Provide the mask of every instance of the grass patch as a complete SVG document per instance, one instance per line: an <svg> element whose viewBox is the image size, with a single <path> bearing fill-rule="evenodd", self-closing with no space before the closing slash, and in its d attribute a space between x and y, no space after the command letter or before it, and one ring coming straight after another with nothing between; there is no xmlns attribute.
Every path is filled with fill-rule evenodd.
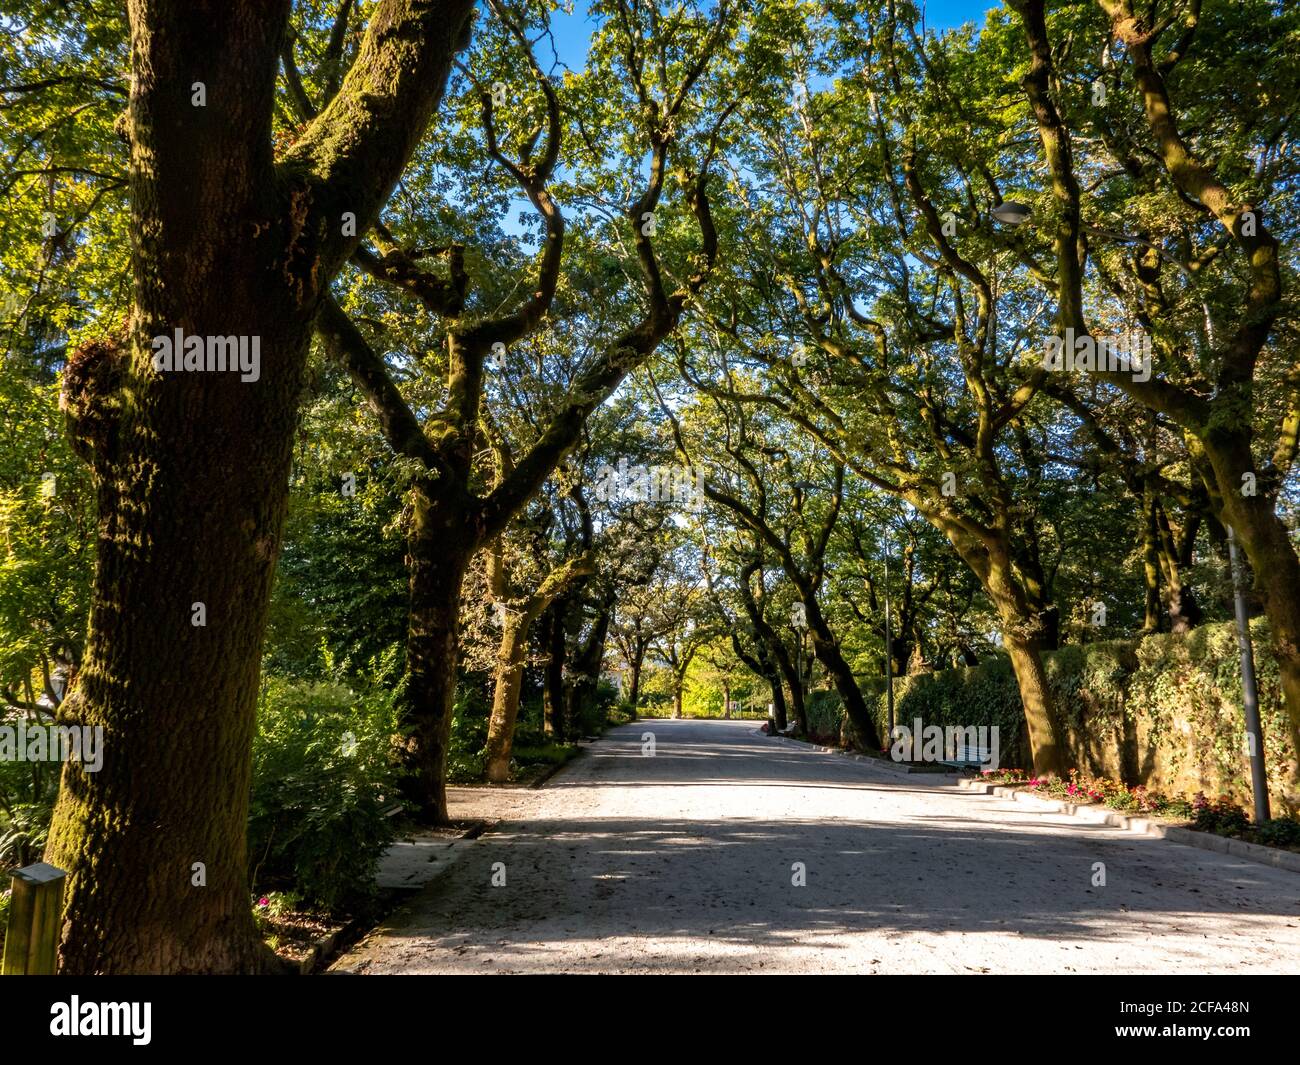
<svg viewBox="0 0 1300 1065"><path fill-rule="evenodd" d="M566 743L553 743L540 745L527 745L514 748L512 757L520 766L539 765L555 765L562 764L575 757L581 748L576 744Z"/></svg>

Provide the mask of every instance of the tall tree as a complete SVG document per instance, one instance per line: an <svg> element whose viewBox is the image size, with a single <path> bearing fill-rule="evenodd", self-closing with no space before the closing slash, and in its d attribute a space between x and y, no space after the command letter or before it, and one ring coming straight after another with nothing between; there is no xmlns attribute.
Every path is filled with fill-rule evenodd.
<svg viewBox="0 0 1300 1065"><path fill-rule="evenodd" d="M500 640L495 664L493 698L485 747L485 775L490 783L504 783L509 778L509 767L521 694L521 687L532 628L544 611L578 579L594 572L594 561L589 550L548 567L546 537L555 518L550 508L538 506L534 521L517 521L514 537L505 532L486 548L486 585L500 628ZM514 467L507 444L490 430L500 483Z"/></svg>
<svg viewBox="0 0 1300 1065"><path fill-rule="evenodd" d="M74 442L94 471L100 514L99 547L84 665L59 720L104 729L105 762L97 774L68 762L47 848L46 860L69 871L60 962L65 972L247 972L270 964L248 908L245 842L255 698L272 573L280 545L296 411L313 321L330 283L392 191L440 99L456 49L464 44L472 0L380 0L337 95L278 161L271 141L277 70L289 23L289 0L131 0L131 99L122 123L130 151L133 311L125 333L78 348L65 371L63 401ZM154 368L155 337L173 338L175 329L192 338L240 338L261 351L256 374L168 372Z"/></svg>
<svg viewBox="0 0 1300 1065"><path fill-rule="evenodd" d="M723 4L712 19L684 5L669 19L615 0L601 29L589 93L606 93L632 107L639 118L629 128L627 154L651 160L643 185L615 213L631 237L643 298L628 322L597 332L590 342L594 350L505 477L487 492L474 480L489 356L500 361L510 347L544 330L565 266L565 219L549 185L560 158L566 118L560 94L541 67L521 24L500 2L491 5L508 41L523 55L542 105L540 121L523 131L515 159L503 147L492 87L479 87L484 145L489 156L518 185L542 220L544 237L527 297L504 311L465 313L466 277L453 250L450 280L415 266L409 252L362 265L451 321L445 337L447 364L444 402L420 419L394 383L389 367L338 303L325 304L320 332L366 394L398 457L412 464L409 625L402 696L411 797L425 822L446 822L446 764L457 676L459 604L467 567L478 548L501 533L579 442L586 419L669 334L708 278L718 251L706 185L728 109L702 116L692 91L735 31L735 14ZM676 285L661 264L654 237L671 169L699 233L697 249L676 255ZM610 161L588 144L583 162L598 171ZM577 114L570 115L582 134L589 135Z"/></svg>
<svg viewBox="0 0 1300 1065"><path fill-rule="evenodd" d="M1087 300L1086 271L1094 247L1114 243L1146 249L1122 262L1110 255L1111 269L1122 269L1144 297L1142 318L1163 372L1156 376L1103 366L1095 374L1178 426L1216 519L1235 530L1260 581L1257 589L1269 618L1294 742L1300 745L1300 559L1277 505L1300 446L1300 366L1292 355L1273 360L1268 346L1286 306L1283 279L1284 235L1295 233L1286 206L1294 186L1294 165L1270 148L1292 120L1300 91L1287 68L1267 91L1240 91L1241 84L1260 86L1253 50L1240 48L1243 35L1295 33L1297 13L1266 3L1187 3L1181 18L1157 16L1127 0L1099 0L1082 32L1101 30L1102 68L1071 56L1070 63L1140 114L1136 122L1110 105L1093 106L1086 124L1073 116L1074 101L1066 100L1044 0L1014 0L1031 63L1024 86L1050 179L1050 198L1044 206L1053 237L1055 276L1042 279L1056 292L1060 325L1087 339L1105 318L1101 308ZM1139 214L1141 232L1116 232L1088 222L1078 170L1092 159L1077 161L1073 126L1096 126L1105 166L1120 164L1099 200L1136 209L1144 192L1169 206L1158 224L1150 212ZM1196 66L1198 85L1185 83L1186 59L1198 49L1214 55L1217 47L1234 48L1235 63ZM1227 104L1208 88L1226 78ZM1126 63L1115 62L1114 45L1121 45ZM1211 293L1204 283L1210 276L1220 282Z"/></svg>

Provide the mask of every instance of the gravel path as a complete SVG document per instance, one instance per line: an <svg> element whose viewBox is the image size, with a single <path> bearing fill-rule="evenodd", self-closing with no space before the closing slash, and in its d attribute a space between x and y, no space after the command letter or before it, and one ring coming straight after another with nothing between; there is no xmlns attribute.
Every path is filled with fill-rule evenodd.
<svg viewBox="0 0 1300 1065"><path fill-rule="evenodd" d="M623 972L798 972L917 973L1058 972L1300 972L1300 878L1297 874L1028 808L1027 804L963 792L935 777L897 774L883 767L764 737L753 722L654 720L617 728L539 791L468 789L453 794L453 817L506 817L412 903L336 963L333 970L364 973ZM642 733L655 733L655 756L642 756ZM1092 886L1097 861L1105 864L1106 886ZM797 862L805 869L806 886L794 886Z"/></svg>

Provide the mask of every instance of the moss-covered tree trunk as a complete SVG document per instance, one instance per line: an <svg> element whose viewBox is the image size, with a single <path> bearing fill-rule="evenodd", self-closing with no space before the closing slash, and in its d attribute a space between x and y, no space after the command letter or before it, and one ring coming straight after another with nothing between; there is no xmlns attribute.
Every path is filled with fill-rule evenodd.
<svg viewBox="0 0 1300 1065"><path fill-rule="evenodd" d="M802 691L787 649L780 636L767 620L751 583L752 574L761 572L761 558L755 558L742 568L738 585L743 608L755 635L757 670L769 685L772 695L772 715L778 729L787 728L789 710L786 702L782 678L790 685L796 718L803 736L808 734Z"/></svg>
<svg viewBox="0 0 1300 1065"><path fill-rule="evenodd" d="M1157 633L1161 624L1160 565L1159 544L1155 501L1148 490L1143 497L1143 526L1141 547L1144 585L1144 614L1143 633Z"/></svg>
<svg viewBox="0 0 1300 1065"><path fill-rule="evenodd" d="M564 672L567 655L567 642L565 634L564 621L570 602L568 596L557 599L548 610L543 620L543 638L548 657L544 670L543 695L543 732L559 744L565 741L564 718Z"/></svg>
<svg viewBox="0 0 1300 1065"><path fill-rule="evenodd" d="M1060 776L1065 770L1064 753L1057 743L1052 723L1052 698L1040 648L1034 642L1019 635L1012 626L1007 625L1002 639L1012 664L1022 703L1033 770L1038 776Z"/></svg>
<svg viewBox="0 0 1300 1065"><path fill-rule="evenodd" d="M640 689L646 650L646 644L638 638L634 643L634 648L629 665L630 673L629 691L627 696L632 714L636 715L639 704Z"/></svg>
<svg viewBox="0 0 1300 1065"><path fill-rule="evenodd" d="M598 611L586 640L582 642L572 661L573 677L568 693L568 711L571 736L580 738L584 719L597 699L600 674L604 662L605 650L613 614L613 593L603 593L598 605Z"/></svg>
<svg viewBox="0 0 1300 1065"><path fill-rule="evenodd" d="M1042 647L1036 635L1036 616L1026 607L1005 565L995 561L989 573L987 590L997 609L1002 626L1003 644L1009 655L1018 684L1034 772L1040 775L1061 775L1065 770L1064 754L1057 742L1053 716L1053 702L1042 658Z"/></svg>
<svg viewBox="0 0 1300 1065"><path fill-rule="evenodd" d="M490 783L503 783L508 780L512 743L519 705L522 679L528 639L529 620L523 612L507 612L504 618L495 674L494 694L485 749L486 757L485 776Z"/></svg>
<svg viewBox="0 0 1300 1065"><path fill-rule="evenodd" d="M931 519L948 537L959 555L977 577L998 613L1002 629L1002 641L1011 661L1019 689L1033 770L1040 775L1058 775L1066 771L1065 755L1056 738L1053 701L1042 658L1041 622L1017 578L1006 536L999 536L995 530L985 530L985 538L978 538L951 521L938 517Z"/></svg>
<svg viewBox="0 0 1300 1065"><path fill-rule="evenodd" d="M760 638L756 655L757 674L768 684L772 695L773 717L779 730L785 728L788 722L788 712L781 677L768 649ZM801 730L806 736L806 731L801 722Z"/></svg>
<svg viewBox="0 0 1300 1065"><path fill-rule="evenodd" d="M186 285L183 273L167 271L145 298L129 351L137 403L96 454L101 529L85 665L60 720L104 728L104 766L95 774L68 763L47 846L45 860L70 872L65 902L61 971L73 973L250 972L268 964L250 913L245 847L260 650L284 514L296 395L310 328L286 306L272 317L236 288L214 286L210 296ZM193 334L260 335L264 376L256 386L196 373L176 379L149 380L147 336L178 326ZM106 400L81 390L70 402L87 420ZM109 372L82 364L71 367L69 380ZM257 277L250 263L234 263L234 276Z"/></svg>
<svg viewBox="0 0 1300 1065"><path fill-rule="evenodd" d="M1036 553L1022 550L1014 559L1013 564L1026 600L1028 612L1033 617L1036 631L1036 644L1041 651L1056 650L1060 645L1060 616ZM1029 522L1031 533L1033 524Z"/></svg>
<svg viewBox="0 0 1300 1065"><path fill-rule="evenodd" d="M1162 507L1157 506L1154 516L1158 538L1158 560L1165 587L1165 606L1169 616L1170 632L1183 635L1201 622L1202 613L1194 593L1186 579L1186 570L1191 564L1197 530L1200 523L1197 514L1189 515L1187 527L1183 530L1180 540Z"/></svg>
<svg viewBox="0 0 1300 1065"><path fill-rule="evenodd" d="M897 635L891 632L889 653L893 676L900 677L907 675L910 670L910 664L913 658L916 645L909 635Z"/></svg>
<svg viewBox="0 0 1300 1065"><path fill-rule="evenodd" d="M801 589L804 595L809 629L816 658L825 668L841 697L858 742L864 749L879 750L881 743L875 724L849 665L843 656L833 635L809 589ZM806 728L806 720L800 720L800 726Z"/></svg>
<svg viewBox="0 0 1300 1065"><path fill-rule="evenodd" d="M134 309L124 338L84 346L69 360L63 400L78 451L91 462L98 488L100 533L85 663L60 715L64 722L104 728L104 762L96 774L67 764L45 859L67 870L61 968L68 973L249 972L271 965L250 914L245 847L258 671L272 576L280 545L298 397L312 325L324 288L356 243L337 225L346 206L364 233L399 174L435 107L470 5L462 0L432 5L384 0L375 14L384 30L368 34L338 101L347 114L323 114L297 145L298 159L276 168L271 135L277 63L289 13L289 0L131 0L132 84L125 129L129 140ZM191 349L177 351L172 366L154 366L155 338L177 336L200 340L208 359L231 337L247 357L241 369L180 369Z"/></svg>
<svg viewBox="0 0 1300 1065"><path fill-rule="evenodd" d="M774 670L764 676L764 680L768 683L771 694L773 710L773 718L776 722L778 729L785 728L788 721L788 710L781 676ZM801 734L807 736L807 731L803 727L801 722Z"/></svg>
<svg viewBox="0 0 1300 1065"><path fill-rule="evenodd" d="M100 534L85 664L60 719L104 729L104 764L96 774L68 764L46 849L46 860L69 871L60 967L73 973L249 971L265 961L248 906L245 837L260 646L283 517L297 394L310 333L311 309L297 303L279 275L280 232L254 240L253 226L277 218L269 129L275 62L287 4L235 5L206 25L169 5L131 4L134 79L129 115L135 308L127 336L74 353L65 375L63 403L78 450L91 462L99 492ZM177 328L186 336L256 337L262 363L257 381L242 381L239 373L159 373L152 368L153 336L173 337ZM203 80L213 106L195 108L190 85Z"/></svg>
<svg viewBox="0 0 1300 1065"><path fill-rule="evenodd" d="M756 629L764 640L775 663L777 673L769 681L773 688L774 712L781 727L785 727L791 712L804 735L809 734L803 688L788 649L775 629L760 619L761 624L756 621ZM790 701L787 707L781 681L790 692Z"/></svg>
<svg viewBox="0 0 1300 1065"><path fill-rule="evenodd" d="M591 559L586 555L570 560L550 572L535 592L520 603L509 603L503 598L508 582L503 551L498 548L490 565L490 581L497 602L505 605L494 683L494 695L486 743L486 778L493 783L504 783L508 778L512 747L519 707L522 679L531 629L537 619L563 589L579 576L589 575L593 570Z"/></svg>
<svg viewBox="0 0 1300 1065"><path fill-rule="evenodd" d="M426 482L417 482L412 491L412 517L408 540L409 605L405 671L400 696L401 721L406 735L407 798L415 804L418 818L429 824L447 824L446 769L458 671L460 600L466 572L481 538L470 513L441 497Z"/></svg>

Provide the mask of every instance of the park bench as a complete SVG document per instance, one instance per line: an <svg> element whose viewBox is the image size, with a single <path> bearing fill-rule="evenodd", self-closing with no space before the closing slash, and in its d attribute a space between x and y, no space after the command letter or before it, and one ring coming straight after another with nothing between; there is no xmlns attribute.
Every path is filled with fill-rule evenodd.
<svg viewBox="0 0 1300 1065"><path fill-rule="evenodd" d="M986 747L961 745L955 749L953 759L940 759L938 763L961 770L982 770L990 760L992 756L991 751Z"/></svg>

